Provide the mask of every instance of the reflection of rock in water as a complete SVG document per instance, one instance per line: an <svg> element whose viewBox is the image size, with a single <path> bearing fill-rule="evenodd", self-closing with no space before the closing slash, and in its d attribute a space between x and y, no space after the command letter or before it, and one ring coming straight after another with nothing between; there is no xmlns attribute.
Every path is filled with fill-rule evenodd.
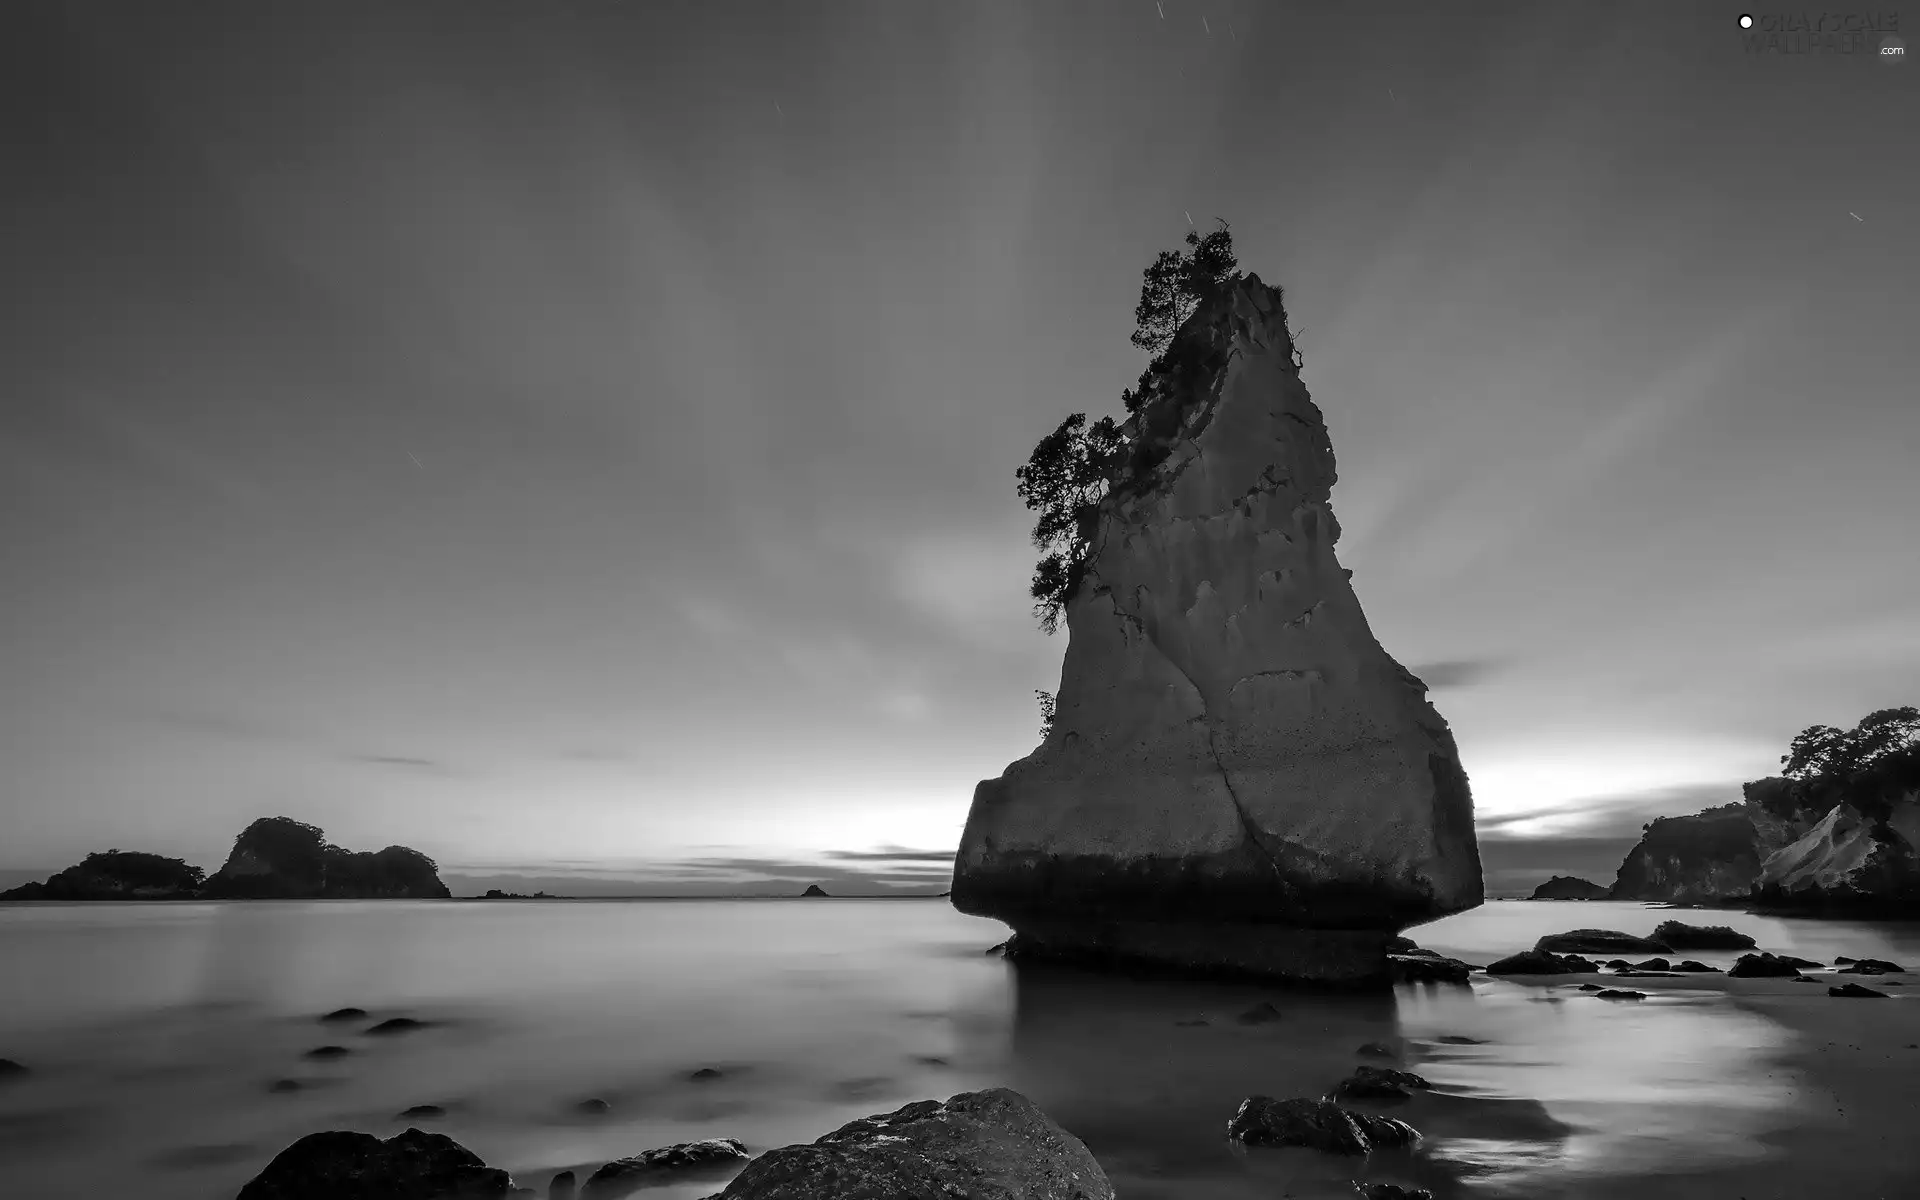
<svg viewBox="0 0 1920 1200"><path fill-rule="evenodd" d="M1013 970L1016 990L1007 1084L1034 1099L1063 1126L1083 1139L1128 1198L1194 1194L1182 1188L1238 1197L1236 1179L1255 1189L1243 1194L1271 1196L1287 1181L1345 1186L1352 1170L1284 1155L1241 1161L1226 1141L1224 1129L1242 1100L1252 1094L1319 1096L1354 1070L1354 1047L1394 1034L1394 1001L1390 995L1333 996L1297 994L1252 984L1192 982L1119 976L1046 963L1018 963ZM1270 1022L1243 1026L1233 1018L1264 1001L1279 1015Z"/></svg>

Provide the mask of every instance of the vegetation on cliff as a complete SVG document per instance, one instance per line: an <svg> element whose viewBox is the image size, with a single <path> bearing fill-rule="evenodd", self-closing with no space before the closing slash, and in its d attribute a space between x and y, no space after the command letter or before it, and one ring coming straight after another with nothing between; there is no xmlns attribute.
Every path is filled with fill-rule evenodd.
<svg viewBox="0 0 1920 1200"><path fill-rule="evenodd" d="M1202 304L1242 277L1226 222L1205 236L1190 230L1184 239L1189 249L1162 251L1144 271L1132 343L1153 356L1134 387L1122 393L1128 417L1123 425L1106 415L1089 424L1085 413L1072 413L1038 442L1026 465L1016 470L1018 496L1038 515L1031 538L1041 554L1029 589L1043 630L1054 633L1065 606L1075 593L1090 557L1101 501L1112 492L1141 479L1164 457L1166 438L1178 424L1178 409L1155 420L1148 411L1153 401L1183 393L1210 364L1204 349L1183 345L1176 335Z"/></svg>

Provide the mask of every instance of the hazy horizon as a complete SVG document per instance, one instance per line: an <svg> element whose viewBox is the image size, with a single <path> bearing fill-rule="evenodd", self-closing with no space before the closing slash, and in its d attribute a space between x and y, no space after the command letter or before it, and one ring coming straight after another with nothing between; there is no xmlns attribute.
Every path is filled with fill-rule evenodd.
<svg viewBox="0 0 1920 1200"><path fill-rule="evenodd" d="M941 886L975 784L1029 753L1068 638L1039 632L1025 591L1034 556L1012 471L1067 412L1113 413L1144 362L1127 341L1142 268L1190 227L1230 220L1242 267L1283 286L1339 465L1340 557L1386 650L1430 683L1472 783L1491 893L1570 873L1605 883L1646 820L1740 799L1739 783L1773 773L1794 732L1920 699L1920 404L1899 350L1919 327L1915 69L1846 56L1749 54L1727 6L1546 4L1283 11L1258 3L655 5L481 2L458 5L22 4L10 10L0 120L18 166L4 191L0 542L10 584L0 628L0 874L38 878L112 845L218 866L248 820L285 813L356 849L416 846L450 877L690 886Z"/></svg>

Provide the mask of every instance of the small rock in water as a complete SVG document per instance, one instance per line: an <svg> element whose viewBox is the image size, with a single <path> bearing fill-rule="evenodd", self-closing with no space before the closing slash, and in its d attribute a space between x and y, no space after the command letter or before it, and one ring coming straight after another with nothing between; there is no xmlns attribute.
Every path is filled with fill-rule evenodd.
<svg viewBox="0 0 1920 1200"><path fill-rule="evenodd" d="M1543 936L1535 944L1534 951L1567 954L1615 954L1638 953L1669 954L1674 948L1661 940L1639 937L1615 930L1579 929L1562 933Z"/></svg>
<svg viewBox="0 0 1920 1200"><path fill-rule="evenodd" d="M1433 1193L1427 1189L1400 1185L1392 1183L1381 1182L1369 1184L1356 1184L1356 1188L1364 1200L1433 1200Z"/></svg>
<svg viewBox="0 0 1920 1200"><path fill-rule="evenodd" d="M438 1119L446 1116L446 1110L441 1105L424 1104L410 1107L397 1115L396 1120L417 1120Z"/></svg>
<svg viewBox="0 0 1920 1200"><path fill-rule="evenodd" d="M1764 953L1740 955L1728 973L1730 977L1741 978L1770 977L1793 977L1799 973L1798 964L1794 961Z"/></svg>
<svg viewBox="0 0 1920 1200"><path fill-rule="evenodd" d="M1647 971L1667 972L1672 970L1671 963L1666 958L1654 957L1634 965L1636 970Z"/></svg>
<svg viewBox="0 0 1920 1200"><path fill-rule="evenodd" d="M1250 1146L1296 1146L1344 1155L1365 1155L1378 1146L1405 1146L1415 1144L1419 1134L1410 1126L1393 1119L1347 1110L1329 1101L1298 1098L1283 1100L1255 1095L1242 1102L1228 1126L1228 1137Z"/></svg>
<svg viewBox="0 0 1920 1200"><path fill-rule="evenodd" d="M1357 1068L1353 1075L1337 1084L1326 1098L1330 1100L1405 1100L1410 1098L1413 1090L1431 1090L1432 1084L1423 1077L1413 1072L1364 1065Z"/></svg>
<svg viewBox="0 0 1920 1200"><path fill-rule="evenodd" d="M1797 974L1790 981L1800 983L1818 983L1820 980L1801 974Z"/></svg>
<svg viewBox="0 0 1920 1200"><path fill-rule="evenodd" d="M370 1035L383 1036L411 1032L425 1027L423 1022L408 1017L396 1017L380 1022L365 1031Z"/></svg>
<svg viewBox="0 0 1920 1200"><path fill-rule="evenodd" d="M30 1073L29 1069L15 1060L0 1058L0 1080L7 1080L22 1077Z"/></svg>
<svg viewBox="0 0 1920 1200"><path fill-rule="evenodd" d="M1358 1047L1355 1053L1362 1056L1386 1058L1398 1058L1400 1051L1393 1046L1377 1042L1369 1042Z"/></svg>
<svg viewBox="0 0 1920 1200"><path fill-rule="evenodd" d="M1639 991L1627 989L1603 989L1595 993L1595 998L1629 1000L1640 1000L1646 998L1646 994Z"/></svg>
<svg viewBox="0 0 1920 1200"><path fill-rule="evenodd" d="M1869 959L1850 960L1843 957L1835 960L1836 964L1845 964L1843 973L1871 974L1876 973L1906 973L1906 968L1889 960Z"/></svg>
<svg viewBox="0 0 1920 1200"><path fill-rule="evenodd" d="M1206 1026L1210 1025L1210 1021L1205 1018L1191 1018L1177 1020L1173 1023L1180 1027L1191 1027Z"/></svg>
<svg viewBox="0 0 1920 1200"><path fill-rule="evenodd" d="M550 1181L547 1200L573 1200L576 1187L576 1176L572 1170L558 1172Z"/></svg>
<svg viewBox="0 0 1920 1200"><path fill-rule="evenodd" d="M1435 1039L1438 1043L1453 1045L1478 1045L1487 1044L1487 1040L1458 1035L1444 1035Z"/></svg>
<svg viewBox="0 0 1920 1200"><path fill-rule="evenodd" d="M949 1060L945 1057L934 1055L921 1055L914 1058L915 1062L924 1066L943 1067L950 1065Z"/></svg>
<svg viewBox="0 0 1920 1200"><path fill-rule="evenodd" d="M289 1078L284 1078L273 1081L267 1089L272 1093L288 1093L300 1090L303 1085L297 1080Z"/></svg>
<svg viewBox="0 0 1920 1200"><path fill-rule="evenodd" d="M1672 920L1661 923L1653 932L1653 938L1663 942L1675 949L1750 949L1756 946L1755 939L1726 926L1695 926Z"/></svg>
<svg viewBox="0 0 1920 1200"><path fill-rule="evenodd" d="M1705 972L1719 973L1719 969L1704 964L1695 960L1683 960L1673 968L1678 972L1692 972L1696 973Z"/></svg>
<svg viewBox="0 0 1920 1200"><path fill-rule="evenodd" d="M596 1098L589 1098L579 1102L574 1106L576 1111L583 1114L596 1115L608 1113L610 1106L604 1099Z"/></svg>
<svg viewBox="0 0 1920 1200"><path fill-rule="evenodd" d="M333 1023L363 1019L368 1015L365 1009L355 1007L343 1007L324 1014L318 1019L324 1023Z"/></svg>
<svg viewBox="0 0 1920 1200"><path fill-rule="evenodd" d="M749 1160L744 1145L738 1139L724 1138L677 1144L651 1150L605 1164L588 1177L581 1189L581 1200L605 1200L609 1197L625 1194L643 1182L652 1181L669 1172L697 1168L735 1165Z"/></svg>
<svg viewBox="0 0 1920 1200"><path fill-rule="evenodd" d="M1550 952L1537 951L1524 951L1489 964L1485 971L1490 975L1550 975L1588 972L1595 969L1591 963L1569 956L1564 957Z"/></svg>
<svg viewBox="0 0 1920 1200"><path fill-rule="evenodd" d="M1854 983L1848 983L1840 986L1828 988L1828 995L1836 997L1861 998L1888 998L1886 993Z"/></svg>
<svg viewBox="0 0 1920 1200"><path fill-rule="evenodd" d="M1259 1024L1271 1022L1283 1018L1281 1013L1271 1002L1263 1001L1239 1015L1237 1019L1241 1024Z"/></svg>
<svg viewBox="0 0 1920 1200"><path fill-rule="evenodd" d="M514 1188L507 1171L487 1167L479 1157L445 1135L409 1129L384 1141L366 1133L338 1131L314 1133L294 1141L238 1192L237 1200L342 1200L346 1198L459 1197L463 1200L492 1200L509 1196Z"/></svg>
<svg viewBox="0 0 1920 1200"><path fill-rule="evenodd" d="M347 1056L352 1053L348 1048L336 1045L325 1045L308 1050L302 1057L312 1060L332 1060Z"/></svg>
<svg viewBox="0 0 1920 1200"><path fill-rule="evenodd" d="M1631 969L1633 965L1626 960L1617 958L1606 961L1605 966L1616 971L1622 971Z"/></svg>
<svg viewBox="0 0 1920 1200"><path fill-rule="evenodd" d="M691 1073L688 1078L693 1081L707 1081L722 1078L722 1072L713 1068L701 1068Z"/></svg>
<svg viewBox="0 0 1920 1200"><path fill-rule="evenodd" d="M1593 992L1604 990L1602 985L1591 983L1584 983L1579 986L1579 990Z"/></svg>

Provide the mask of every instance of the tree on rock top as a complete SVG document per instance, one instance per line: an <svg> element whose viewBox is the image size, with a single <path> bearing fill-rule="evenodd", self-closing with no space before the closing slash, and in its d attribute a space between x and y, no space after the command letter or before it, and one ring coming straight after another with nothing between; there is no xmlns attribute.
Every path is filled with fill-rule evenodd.
<svg viewBox="0 0 1920 1200"><path fill-rule="evenodd" d="M1107 415L1089 424L1085 413L1072 413L1037 444L1026 465L1016 469L1017 492L1027 507L1038 514L1031 541L1042 554L1029 587L1042 630L1051 635L1085 571L1101 501L1136 459L1130 434ZM1137 414L1172 372L1169 356L1177 332L1206 299L1240 278L1228 225L1222 220L1219 228L1203 237L1193 230L1184 237L1189 250L1163 250L1144 271L1132 344L1155 355L1135 387L1122 393L1127 412Z"/></svg>

